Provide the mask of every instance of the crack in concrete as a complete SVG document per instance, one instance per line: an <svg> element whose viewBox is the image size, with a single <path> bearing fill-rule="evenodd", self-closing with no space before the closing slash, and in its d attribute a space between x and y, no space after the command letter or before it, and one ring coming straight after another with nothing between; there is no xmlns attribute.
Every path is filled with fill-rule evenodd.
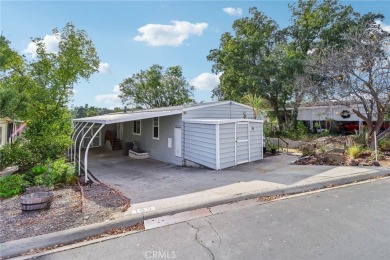
<svg viewBox="0 0 390 260"><path fill-rule="evenodd" d="M216 230L212 225L211 222L204 218L203 220L207 222L209 225L214 231L217 235L219 239L219 243L218 246L219 248L222 242L221 238L219 234Z"/></svg>
<svg viewBox="0 0 390 260"><path fill-rule="evenodd" d="M215 256L211 250L207 247L199 240L198 239L198 235L200 228L198 228L192 225L188 222L186 222L190 227L196 230L195 239L195 241L207 250L211 255L213 260L215 259Z"/></svg>

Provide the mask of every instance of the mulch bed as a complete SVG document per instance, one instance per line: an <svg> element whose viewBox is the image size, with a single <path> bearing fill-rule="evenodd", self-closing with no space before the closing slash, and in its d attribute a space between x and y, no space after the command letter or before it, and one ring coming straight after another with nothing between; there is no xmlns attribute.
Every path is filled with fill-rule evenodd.
<svg viewBox="0 0 390 260"><path fill-rule="evenodd" d="M84 199L84 204L83 206L80 188L77 184L73 186L69 186L54 190L55 195L50 209L46 210L26 212L22 211L19 198L18 196L11 198L1 200L0 211L0 243L13 240L45 234L68 229L81 226L105 221L120 216L123 211L127 209L129 200L116 191L105 185L92 183L82 186Z"/></svg>
<svg viewBox="0 0 390 260"><path fill-rule="evenodd" d="M384 152L382 158L377 162L369 158L369 156L363 156L362 158L352 159L348 158L347 156L342 153L327 153L304 156L295 161L293 164L298 165L319 165L342 166L386 166L386 167L390 166L390 152Z"/></svg>

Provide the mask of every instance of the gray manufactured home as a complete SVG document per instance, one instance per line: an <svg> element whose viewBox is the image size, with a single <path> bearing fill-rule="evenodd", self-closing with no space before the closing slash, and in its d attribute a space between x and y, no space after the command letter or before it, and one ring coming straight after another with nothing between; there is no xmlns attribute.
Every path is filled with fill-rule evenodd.
<svg viewBox="0 0 390 260"><path fill-rule="evenodd" d="M74 132L73 136L76 146L72 148L71 155L75 158L80 148L86 148L85 163L87 163L88 149L92 147L104 147L108 150L123 149L124 153L134 158L149 158L177 165L186 165L191 162L216 170L222 169L243 163L259 160L263 158L263 121L253 119L253 112L251 107L232 101L223 101L202 104L188 105L125 112L77 119L73 120Z"/></svg>

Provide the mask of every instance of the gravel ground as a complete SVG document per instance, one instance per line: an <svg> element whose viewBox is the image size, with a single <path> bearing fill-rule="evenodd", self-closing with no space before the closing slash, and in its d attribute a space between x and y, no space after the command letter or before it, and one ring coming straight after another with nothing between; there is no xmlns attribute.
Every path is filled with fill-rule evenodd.
<svg viewBox="0 0 390 260"><path fill-rule="evenodd" d="M68 186L54 191L55 195L50 210L23 212L20 205L19 196L1 200L0 211L0 243L8 241L50 233L76 227L105 221L116 217L126 208L127 200L115 191L104 185L100 184L90 184L83 187L85 202L84 208L82 205L81 192L77 184L73 186Z"/></svg>

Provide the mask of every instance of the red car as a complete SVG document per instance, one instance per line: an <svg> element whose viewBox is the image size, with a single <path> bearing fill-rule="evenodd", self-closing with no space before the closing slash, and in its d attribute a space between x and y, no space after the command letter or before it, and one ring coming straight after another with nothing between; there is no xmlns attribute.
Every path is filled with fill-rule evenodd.
<svg viewBox="0 0 390 260"><path fill-rule="evenodd" d="M352 123L347 123L343 125L343 129L348 132L354 132L359 130L359 123L357 122L350 122ZM381 127L380 130L382 130L382 131L388 128L389 126L389 124L385 122L384 122ZM363 127L366 126L366 123L363 123ZM375 128L375 125L374 126Z"/></svg>

